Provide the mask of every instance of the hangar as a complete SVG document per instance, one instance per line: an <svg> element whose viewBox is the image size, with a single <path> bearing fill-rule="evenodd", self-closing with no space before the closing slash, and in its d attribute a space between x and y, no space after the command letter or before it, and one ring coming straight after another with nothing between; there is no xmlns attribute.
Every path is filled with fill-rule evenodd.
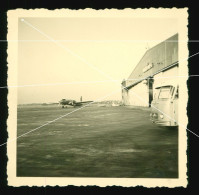
<svg viewBox="0 0 199 195"><path fill-rule="evenodd" d="M171 37L153 47L146 51L146 52L141 59L128 78L128 79L122 81L122 100L124 105L142 106L146 107L150 107L151 102L153 99L153 93L156 85L160 84L162 82L178 75L178 34L176 34Z"/></svg>

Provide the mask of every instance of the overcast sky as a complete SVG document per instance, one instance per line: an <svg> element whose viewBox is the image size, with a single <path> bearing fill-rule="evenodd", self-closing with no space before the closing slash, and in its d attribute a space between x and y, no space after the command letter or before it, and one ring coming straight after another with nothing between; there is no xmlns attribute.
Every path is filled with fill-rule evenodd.
<svg viewBox="0 0 199 195"><path fill-rule="evenodd" d="M21 86L25 85L63 83L80 82L71 84L27 87L18 87L18 104L31 103L58 102L61 98L79 100L81 95L84 100L94 100L107 95L115 91L115 94L105 99L121 100L121 81L125 78L126 80L146 51L146 47L151 47L168 38L178 32L177 20L164 18L160 19L152 18L132 18L127 18L24 18L26 22L19 20L18 33L19 40L32 40L30 41L18 41L18 85ZM43 33L55 40L63 40L58 45L51 41L45 41L49 39L43 35ZM107 81L111 78L119 81L113 82ZM91 83L95 81L105 81L100 83ZM90 83L80 83L90 81ZM27 23L33 26L27 25Z"/></svg>

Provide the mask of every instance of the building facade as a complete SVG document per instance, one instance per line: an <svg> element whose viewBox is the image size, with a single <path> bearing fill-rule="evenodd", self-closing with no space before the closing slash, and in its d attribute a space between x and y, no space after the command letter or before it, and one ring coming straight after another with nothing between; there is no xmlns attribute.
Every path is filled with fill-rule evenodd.
<svg viewBox="0 0 199 195"><path fill-rule="evenodd" d="M171 79L175 79L178 74L178 34L176 34L171 37L155 46L147 51L146 52L137 65L130 75L127 80L122 80L122 100L124 105L130 105L139 106L150 107L150 104L153 99L153 94L155 86L166 80Z"/></svg>

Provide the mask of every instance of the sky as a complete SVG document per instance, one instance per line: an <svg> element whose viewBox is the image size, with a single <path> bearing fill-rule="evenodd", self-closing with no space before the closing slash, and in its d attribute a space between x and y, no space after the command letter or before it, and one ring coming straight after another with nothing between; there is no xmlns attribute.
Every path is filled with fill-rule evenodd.
<svg viewBox="0 0 199 195"><path fill-rule="evenodd" d="M125 18L58 18L28 18L23 18L25 22L19 19L18 24L18 95L18 104L59 102L62 98L69 99L79 100L82 95L83 101L90 100L121 100L121 81L129 76L147 49L152 47L177 33L178 31L178 24L176 19L160 18L135 18L131 17ZM57 44L51 40L60 40ZM34 86L24 86L26 85L36 85Z"/></svg>

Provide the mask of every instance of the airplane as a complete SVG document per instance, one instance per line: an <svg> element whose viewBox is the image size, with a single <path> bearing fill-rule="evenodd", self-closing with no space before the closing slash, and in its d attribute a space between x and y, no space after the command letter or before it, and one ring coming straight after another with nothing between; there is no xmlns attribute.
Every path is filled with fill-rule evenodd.
<svg viewBox="0 0 199 195"><path fill-rule="evenodd" d="M82 101L82 96L80 99L81 101L80 102L74 101L76 100L67 99L63 99L59 101L59 106L61 106L63 108L72 107L81 106L85 103L89 103L94 101Z"/></svg>

